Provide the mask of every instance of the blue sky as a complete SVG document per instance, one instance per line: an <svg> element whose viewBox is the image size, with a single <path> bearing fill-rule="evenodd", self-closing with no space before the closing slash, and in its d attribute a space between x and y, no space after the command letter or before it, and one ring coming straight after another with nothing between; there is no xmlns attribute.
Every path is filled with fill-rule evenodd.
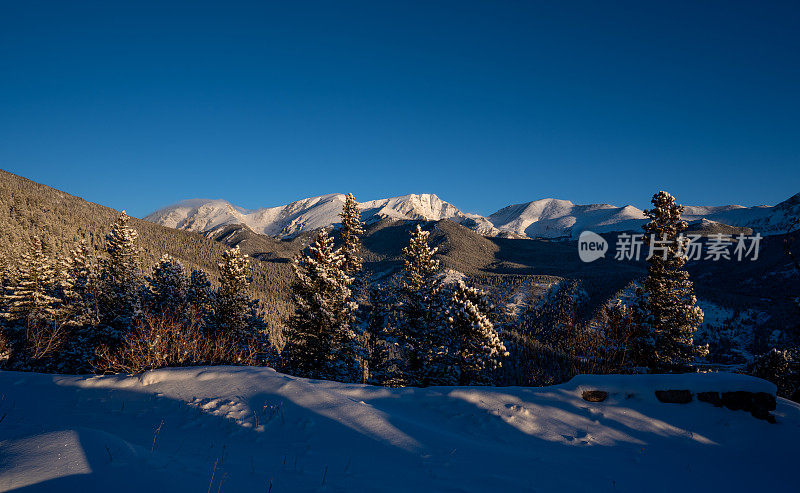
<svg viewBox="0 0 800 493"><path fill-rule="evenodd" d="M147 2L25 2L0 3L0 168L138 216L176 201L193 197L224 198L247 208L278 205L307 196L352 191L360 201L410 193L435 193L466 211L488 214L508 204L554 196L580 203L646 204L653 192L666 188L685 204L774 204L800 191L800 6L795 2L468 2L236 2Z"/></svg>

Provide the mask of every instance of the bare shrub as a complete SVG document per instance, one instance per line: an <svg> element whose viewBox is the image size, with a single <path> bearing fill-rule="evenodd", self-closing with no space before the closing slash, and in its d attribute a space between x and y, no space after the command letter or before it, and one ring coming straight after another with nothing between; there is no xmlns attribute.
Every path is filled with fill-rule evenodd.
<svg viewBox="0 0 800 493"><path fill-rule="evenodd" d="M67 332L65 324L55 319L40 319L38 320L29 320L27 324L25 335L26 339L26 346L30 359L34 361L41 361L53 356L58 353L65 341Z"/></svg>
<svg viewBox="0 0 800 493"><path fill-rule="evenodd" d="M145 314L136 322L132 331L124 337L120 346L116 351L112 351L106 346L99 348L97 355L97 370L106 373L136 373L156 368L207 365L254 365L258 360L258 353L256 345L249 341L241 341L230 335L220 333L206 334L193 317L188 322L167 313L158 314Z"/></svg>

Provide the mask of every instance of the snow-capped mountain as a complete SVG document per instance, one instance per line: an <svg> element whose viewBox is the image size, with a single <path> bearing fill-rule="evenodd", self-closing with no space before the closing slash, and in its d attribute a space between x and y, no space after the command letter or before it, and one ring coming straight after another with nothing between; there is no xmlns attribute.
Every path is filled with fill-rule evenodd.
<svg viewBox="0 0 800 493"><path fill-rule="evenodd" d="M505 233L533 238L552 238L576 235L583 230L603 232L639 229L646 219L642 211L632 206L616 207L608 204L576 205L569 201L549 198L526 203L508 206L487 217L496 228Z"/></svg>
<svg viewBox="0 0 800 493"><path fill-rule="evenodd" d="M747 227L764 235L769 235L786 233L800 217L800 192L786 200L774 206L757 206L753 207L731 206L715 207L711 208L705 207L686 207L684 217L688 220L697 220L703 218L732 226Z"/></svg>
<svg viewBox="0 0 800 493"><path fill-rule="evenodd" d="M489 216L488 220L500 231L507 234L536 238L576 238L584 229L596 232L631 231L640 232L642 227L647 221L642 210L632 206L617 207L608 204L577 205L567 200L543 199L527 203L509 206ZM800 193L775 206L765 206L745 207L737 205L715 206L685 206L683 217L689 224L698 223L702 224L715 223L742 228L749 228L764 235L781 234L790 229L793 220L800 218Z"/></svg>
<svg viewBox="0 0 800 493"><path fill-rule="evenodd" d="M640 231L643 224L647 221L642 210L630 205L619 207L607 204L577 205L569 201L550 198L506 207L487 217L463 212L453 205L432 194L413 194L359 203L363 220L368 223L384 219L436 221L446 219L459 223L485 236L501 235L532 238L576 238L584 229L596 232L629 231ZM235 206L224 200L193 199L181 202L150 214L145 219L165 226L199 232L208 232L225 225L242 224L257 233L278 237L291 237L303 232L337 224L345 199L344 194L331 194L301 200L282 206L250 210ZM775 206L742 207L737 205L715 206L685 206L684 219L704 230L701 226L715 223L742 228L749 228L764 235L785 233L800 216L800 193Z"/></svg>
<svg viewBox="0 0 800 493"><path fill-rule="evenodd" d="M224 200L193 199L177 203L148 215L145 219L165 226L199 232L207 232L224 225L241 224L258 233L279 237L290 237L308 231L337 224L345 199L345 194L331 194L301 200L282 206L250 210L235 206ZM359 203L363 220L368 223L383 219L435 221L449 219L462 224L484 235L492 236L498 233L487 219L478 215L464 213L454 206L433 194L413 194L404 196Z"/></svg>

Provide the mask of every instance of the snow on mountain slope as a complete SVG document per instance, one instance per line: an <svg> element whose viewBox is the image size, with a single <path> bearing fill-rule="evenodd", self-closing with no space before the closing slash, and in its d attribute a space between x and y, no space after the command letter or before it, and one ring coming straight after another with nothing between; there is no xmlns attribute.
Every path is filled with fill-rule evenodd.
<svg viewBox="0 0 800 493"><path fill-rule="evenodd" d="M549 198L506 207L487 217L463 212L433 194L412 194L399 197L364 202L360 204L363 220L368 223L384 218L433 221L448 219L461 224L485 236L507 235L534 238L575 238L584 230L599 232L624 231L640 231L646 220L643 211L630 205L622 207L605 204L577 205L569 201ZM144 219L170 227L206 233L221 225L242 224L259 233L280 237L290 237L302 232L337 224L345 197L342 193L298 200L285 206L248 210L233 205L226 201L195 199L182 202L155 212ZM773 207L767 206L745 207L736 205L718 206L685 206L684 219L691 223L698 223L702 220L751 229L764 235L785 233L800 214L800 193Z"/></svg>
<svg viewBox="0 0 800 493"><path fill-rule="evenodd" d="M177 203L148 215L145 219L165 226L199 232L209 231L221 225L236 224L246 225L255 232L272 236L287 236L304 231L328 226L338 220L338 215L341 211L345 196L341 194L330 194L296 201L284 206L249 210L235 206L224 200L214 200L194 199Z"/></svg>
<svg viewBox="0 0 800 493"><path fill-rule="evenodd" d="M651 491L789 491L795 482L794 465L800 434L800 406L779 398L775 425L754 418L744 411L732 411L695 400L687 404L657 403L652 390L664 387L693 390L741 390L774 392L774 385L748 376L720 374L584 376L559 386L539 388L445 387L395 389L303 379L284 375L267 368L233 367L199 367L156 370L133 376L77 376L0 372L0 491L117 492L165 491L380 492L394 491L467 492L510 491L632 492ZM608 400L594 404L580 399L582 389L607 389Z"/></svg>
<svg viewBox="0 0 800 493"><path fill-rule="evenodd" d="M800 192L775 206L760 206L750 207L732 206L725 210L714 211L704 217L711 220L733 226L746 227L751 228L756 232L766 235L786 233L800 217Z"/></svg>
<svg viewBox="0 0 800 493"><path fill-rule="evenodd" d="M584 230L603 232L635 229L644 222L644 215L642 211L632 206L618 207L606 204L576 205L569 201L549 198L528 203L509 206L489 216L489 221L501 231L534 238L538 237L551 238L569 236L575 236Z"/></svg>
<svg viewBox="0 0 800 493"><path fill-rule="evenodd" d="M221 225L234 224L244 224L255 232L272 236L289 237L308 231L337 224L345 199L344 194L331 194L301 200L282 206L249 210L234 206L227 201L196 199L185 201L159 210L149 215L145 219L165 226L199 232L209 231ZM491 235L496 233L491 224L480 215L466 214L432 194L412 194L399 197L370 201L359 204L362 211L362 219L369 223L385 218L404 220L416 220L435 221L446 219L465 224L483 234Z"/></svg>
<svg viewBox="0 0 800 493"><path fill-rule="evenodd" d="M537 201L509 206L489 216L489 221L501 232L536 238L554 238L563 237L576 238L581 231L588 230L596 232L629 231L641 232L643 226L647 221L642 210L632 206L618 207L606 204L576 205L569 201L554 199L544 199ZM737 205L715 206L685 206L683 218L691 224L705 220L743 228L749 228L764 235L787 233L793 219L800 219L800 193L775 206L765 206L745 207Z"/></svg>

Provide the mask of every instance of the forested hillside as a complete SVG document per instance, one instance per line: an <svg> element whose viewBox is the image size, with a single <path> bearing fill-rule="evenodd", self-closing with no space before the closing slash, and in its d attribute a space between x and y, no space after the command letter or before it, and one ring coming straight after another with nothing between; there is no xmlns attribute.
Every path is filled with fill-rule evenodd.
<svg viewBox="0 0 800 493"><path fill-rule="evenodd" d="M50 247L54 256L67 254L79 238L85 238L94 252L99 254L103 249L106 235L117 217L119 212L4 171L0 169L0 251L7 262L13 264L20 254L28 248L34 235L41 237ZM139 232L139 244L143 250L141 258L144 272L149 272L164 253L180 260L188 269L199 268L206 271L212 283L216 283L219 270L218 265L227 246L196 233L169 228L131 217L130 225ZM291 309L288 288L291 281L291 270L286 263L270 263L252 262L252 294L263 302L267 324L273 332L278 330Z"/></svg>

